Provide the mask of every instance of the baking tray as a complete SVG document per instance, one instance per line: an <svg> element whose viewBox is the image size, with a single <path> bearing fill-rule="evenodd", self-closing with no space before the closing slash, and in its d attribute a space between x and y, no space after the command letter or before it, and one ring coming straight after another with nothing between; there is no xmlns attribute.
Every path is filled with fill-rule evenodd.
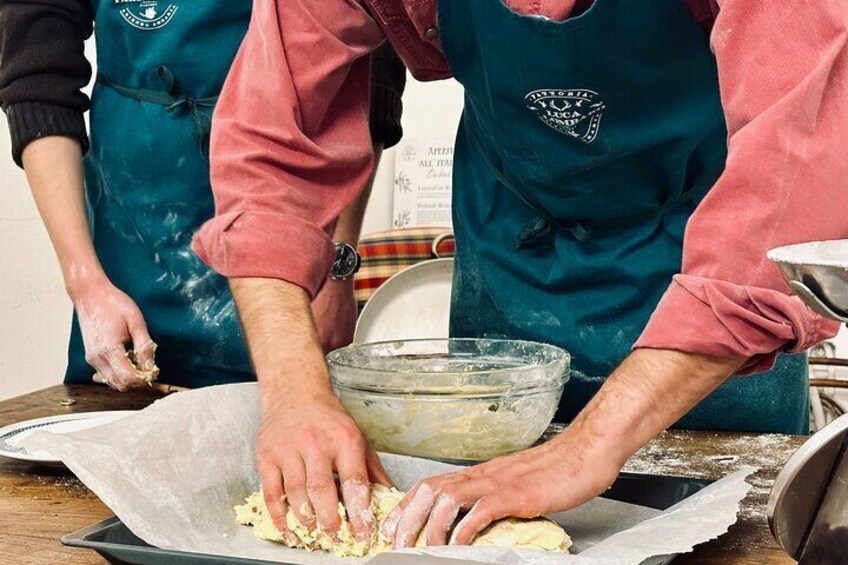
<svg viewBox="0 0 848 565"><path fill-rule="evenodd" d="M278 562L219 556L160 549L149 545L137 537L117 518L114 517L77 531L62 538L62 543L69 546L95 550L111 564L132 565L260 565ZM606 498L657 509L664 510L687 498L713 482L708 480L626 473L622 473L610 489L601 496ZM646 565L663 565L672 561L675 556L664 556L645 561Z"/></svg>

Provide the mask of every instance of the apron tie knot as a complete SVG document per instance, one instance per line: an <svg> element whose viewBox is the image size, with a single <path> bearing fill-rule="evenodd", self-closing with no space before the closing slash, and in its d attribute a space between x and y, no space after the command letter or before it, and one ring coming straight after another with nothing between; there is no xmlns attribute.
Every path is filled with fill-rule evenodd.
<svg viewBox="0 0 848 565"><path fill-rule="evenodd" d="M194 135L198 142L201 154L206 158L208 157L208 142L212 124L211 118L199 109L203 107L213 108L217 101L217 97L199 99L191 97L177 82L172 72L165 66L161 66L156 69L157 74L165 87L165 91L172 100L165 107L166 111L171 112L182 109L187 111L193 122Z"/></svg>
<svg viewBox="0 0 848 565"><path fill-rule="evenodd" d="M217 102L218 97L195 98L190 96L176 81L172 72L166 66L161 66L156 69L156 73L162 82L164 89L155 90L124 86L113 81L99 72L96 80L101 84L112 89L121 95L139 101L163 106L168 113L178 110L184 110L192 120L194 137L197 141L201 155L208 160L208 145L212 122L210 117L200 109L205 108L214 108Z"/></svg>
<svg viewBox="0 0 848 565"><path fill-rule="evenodd" d="M521 250L531 246L553 231L553 226L550 220L543 217L536 217L527 223L519 234L515 247L516 250ZM591 236L591 230L587 228L578 222L569 222L557 221L558 227L565 227L572 237L579 242L585 242L589 240Z"/></svg>
<svg viewBox="0 0 848 565"><path fill-rule="evenodd" d="M545 218L537 217L528 222L521 231L515 245L515 250L521 250L530 247L552 231L552 226Z"/></svg>
<svg viewBox="0 0 848 565"><path fill-rule="evenodd" d="M170 111L169 112L182 107L186 107L190 111L194 110L197 106L196 101L191 98L186 96L176 100L176 101L166 107L166 111Z"/></svg>

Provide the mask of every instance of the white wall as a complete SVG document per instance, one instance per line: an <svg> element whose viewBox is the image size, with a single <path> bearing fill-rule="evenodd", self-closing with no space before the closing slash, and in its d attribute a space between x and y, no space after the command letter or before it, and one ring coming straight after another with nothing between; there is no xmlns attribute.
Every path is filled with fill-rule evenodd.
<svg viewBox="0 0 848 565"><path fill-rule="evenodd" d="M47 234L40 219L23 173L11 160L9 135L6 120L0 115L0 353L0 400L60 383L66 367L66 351L72 310L70 302L65 293L60 270ZM90 61L96 62L93 40L86 44L86 53Z"/></svg>
<svg viewBox="0 0 848 565"><path fill-rule="evenodd" d="M59 268L46 233L40 220L22 172L11 162L8 133L3 119L0 134L0 261L0 374L0 399L13 396L60 382L66 363L65 349L69 332L70 314L70 303L65 294Z"/></svg>

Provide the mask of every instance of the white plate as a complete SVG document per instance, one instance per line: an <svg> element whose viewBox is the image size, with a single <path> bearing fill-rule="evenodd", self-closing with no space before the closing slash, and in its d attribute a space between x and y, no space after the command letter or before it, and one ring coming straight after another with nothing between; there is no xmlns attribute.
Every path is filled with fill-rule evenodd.
<svg viewBox="0 0 848 565"><path fill-rule="evenodd" d="M445 258L421 262L407 268L394 275L375 291L363 309L358 322L354 338L354 343L367 343L408 339L447 338L449 334L449 324L451 293L453 274L453 259Z"/></svg>
<svg viewBox="0 0 848 565"><path fill-rule="evenodd" d="M49 465L62 465L61 461L48 452L42 450L31 452L20 444L24 439L35 431L42 430L60 434L74 432L92 428L118 420L136 412L134 411L101 411L61 415L29 420L10 425L0 429L0 456L24 461L33 462Z"/></svg>

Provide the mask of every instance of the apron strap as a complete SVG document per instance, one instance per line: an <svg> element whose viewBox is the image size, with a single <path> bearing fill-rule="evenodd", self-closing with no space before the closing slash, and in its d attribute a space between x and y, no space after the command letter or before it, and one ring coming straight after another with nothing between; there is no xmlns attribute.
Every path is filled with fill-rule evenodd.
<svg viewBox="0 0 848 565"><path fill-rule="evenodd" d="M484 147L473 115L465 115L463 119L467 135L472 139L477 150L490 171L501 184L539 216L526 224L519 235L515 246L517 250L528 247L551 232L554 227L569 236L580 242L588 241L595 229L624 226L642 220L663 216L682 205L691 201L704 190L702 186L697 185L688 189L678 196L656 209L627 215L608 220L591 221L557 218L517 183L513 183L506 175L502 168L495 163L489 151Z"/></svg>
<svg viewBox="0 0 848 565"><path fill-rule="evenodd" d="M200 108L214 108L219 96L200 98L191 97L176 81L172 72L166 66L160 66L155 70L163 85L163 90L153 90L123 86L111 80L101 73L97 74L97 82L114 90L119 94L137 101L157 104L165 107L167 113L182 109L187 111L193 122L194 135L198 143L199 149L204 158L208 160L208 142L211 131L211 118L201 111Z"/></svg>

